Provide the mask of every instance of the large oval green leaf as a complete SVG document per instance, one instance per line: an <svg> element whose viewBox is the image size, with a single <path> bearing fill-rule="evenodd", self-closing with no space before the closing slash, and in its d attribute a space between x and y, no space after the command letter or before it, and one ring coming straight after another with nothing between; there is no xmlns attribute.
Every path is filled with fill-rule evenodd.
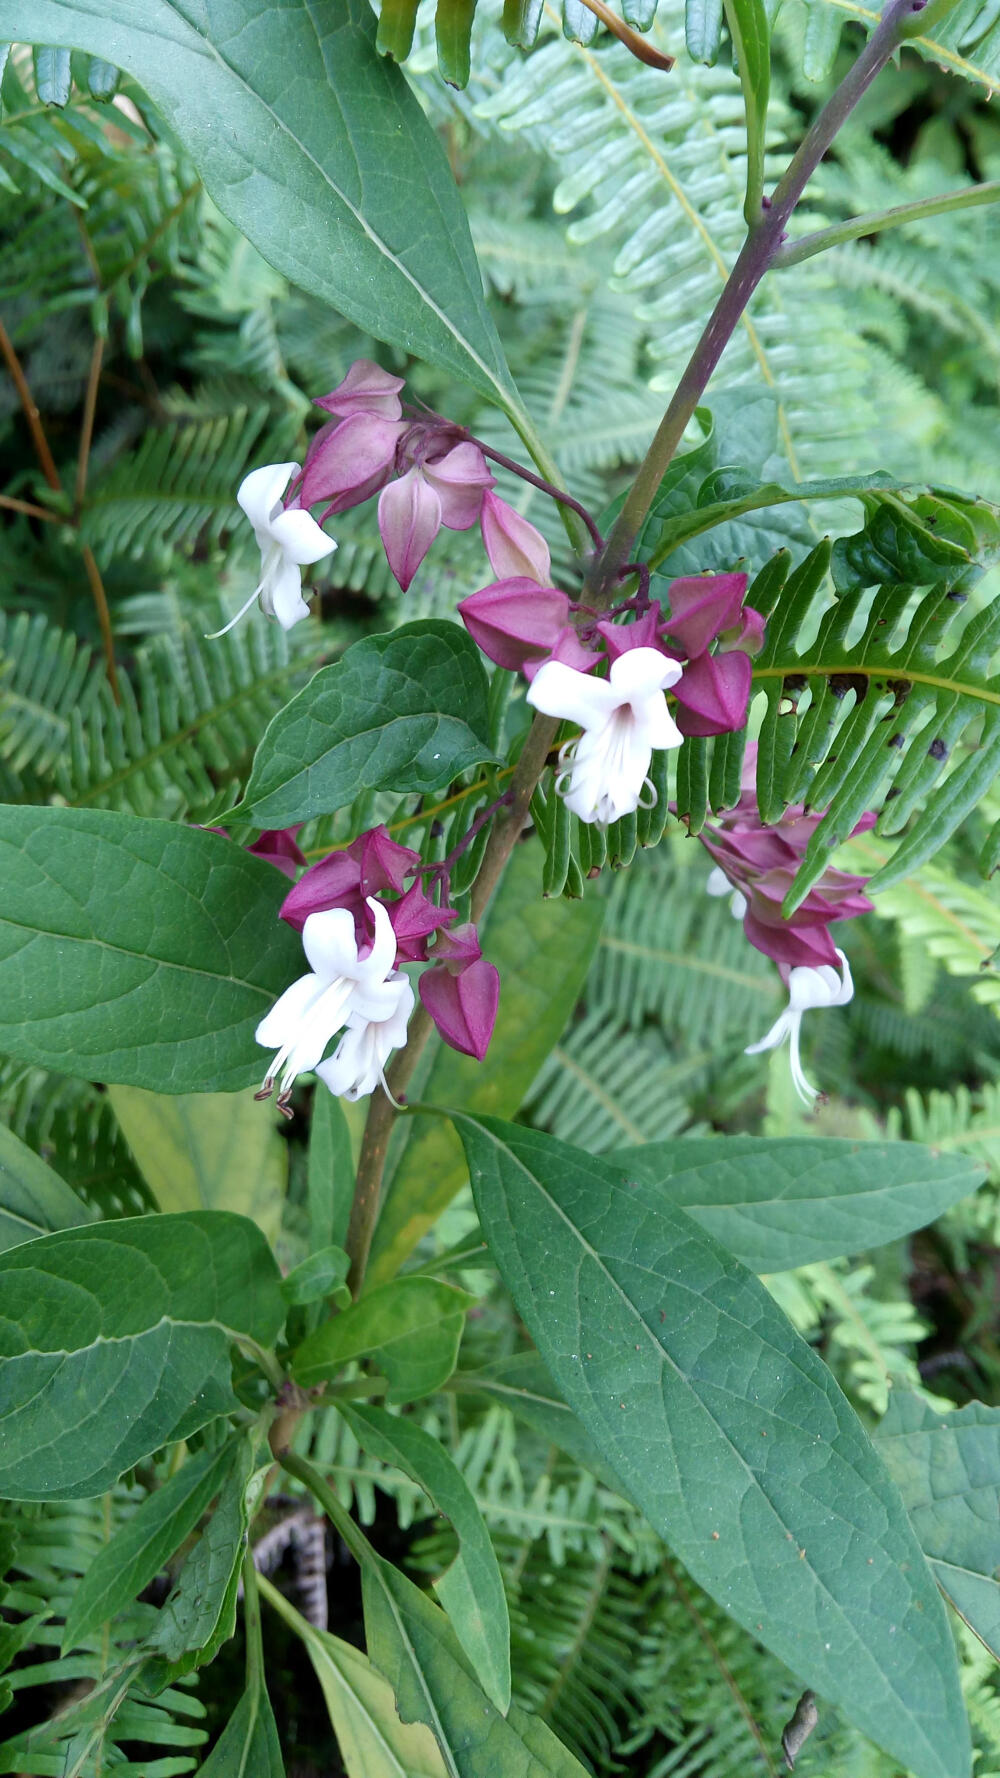
<svg viewBox="0 0 1000 1778"><path fill-rule="evenodd" d="M233 1339L271 1345L286 1314L277 1265L261 1232L245 1218L217 1211L183 1215L138 1217L52 1234L0 1255L0 1497L26 1499L89 1497L106 1490L123 1471L171 1439L186 1437L213 1418L239 1406L230 1386L229 1344Z"/></svg>
<svg viewBox="0 0 1000 1778"><path fill-rule="evenodd" d="M852 1720L919 1778L967 1778L971 1753L951 1630L897 1490L825 1364L792 1328L758 1280L661 1193L546 1135L492 1119L457 1116L483 1230L512 1297L557 1385L631 1495L703 1587L815 1689L842 1706Z"/></svg>
<svg viewBox="0 0 1000 1778"><path fill-rule="evenodd" d="M458 624L427 619L354 644L338 662L322 669L271 722L258 748L244 802L237 811L264 828L277 828L336 811L365 791L424 792L446 784L467 767L495 757L488 739L487 682L478 649Z"/></svg>
<svg viewBox="0 0 1000 1778"><path fill-rule="evenodd" d="M0 1051L81 1078L141 1086L163 1093L245 1087L262 1075L264 1056L253 1040L256 1025L291 980L304 972L299 938L276 917L288 883L279 872L218 834L113 812L0 805Z"/></svg>
<svg viewBox="0 0 1000 1778"><path fill-rule="evenodd" d="M92 0L83 9L73 0L7 0L2 25L6 37L87 50L123 66L143 85L189 153L213 199L272 265L301 287L323 298L366 331L447 369L510 411L517 403L503 353L484 301L482 281L464 211L443 151L400 71L375 51L376 22L366 0L203 0L196 6L173 0Z"/></svg>

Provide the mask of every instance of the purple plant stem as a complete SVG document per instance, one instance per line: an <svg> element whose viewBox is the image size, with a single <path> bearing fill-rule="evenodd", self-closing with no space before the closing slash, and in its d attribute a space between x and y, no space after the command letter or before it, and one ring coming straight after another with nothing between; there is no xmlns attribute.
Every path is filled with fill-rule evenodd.
<svg viewBox="0 0 1000 1778"><path fill-rule="evenodd" d="M905 27L924 9L925 0L891 0L861 54L812 124L742 248L716 306L678 384L605 547L589 578L588 593L597 600L606 599L630 554L635 539L699 401L749 301L783 243L786 226L810 178L853 109L903 41L913 32Z"/></svg>

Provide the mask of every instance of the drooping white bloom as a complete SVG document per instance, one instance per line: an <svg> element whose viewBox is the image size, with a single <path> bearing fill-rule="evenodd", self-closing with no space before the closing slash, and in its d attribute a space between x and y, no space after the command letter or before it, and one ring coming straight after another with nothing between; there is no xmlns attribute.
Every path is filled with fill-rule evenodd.
<svg viewBox="0 0 1000 1778"><path fill-rule="evenodd" d="M601 680L556 661L547 661L536 671L526 701L542 713L580 724L583 734L563 748L559 759L564 769L556 783L568 806L582 821L604 825L637 809L647 780L653 750L678 747L683 739L668 710L663 691L681 678L681 664L652 648L638 647L624 651L612 662L607 680Z"/></svg>
<svg viewBox="0 0 1000 1778"><path fill-rule="evenodd" d="M706 881L705 888L708 895L715 898L730 896L730 911L734 919L742 920L747 908L747 900L740 890L734 889L720 867L716 866L711 871Z"/></svg>
<svg viewBox="0 0 1000 1778"><path fill-rule="evenodd" d="M258 1043L277 1052L262 1085L261 1096L269 1094L280 1072L279 1105L287 1099L296 1075L316 1068L330 1039L347 1024L356 1029L370 1022L377 1026L388 1021L397 1033L397 1016L408 995L412 1006L412 995L407 978L395 970L396 938L386 907L373 898L366 899L374 921L375 935L368 952L359 954L353 913L347 908L333 908L308 915L302 931L303 946L312 972L291 983L255 1030ZM394 1044L405 1040L405 1018L402 1035L394 1035Z"/></svg>
<svg viewBox="0 0 1000 1778"><path fill-rule="evenodd" d="M745 1050L745 1054L755 1054L779 1046L788 1037L790 1045L790 1061L793 1083L800 1098L810 1106L819 1092L805 1077L800 1058L800 1034L803 1015L806 1010L846 1005L852 998L854 990L852 976L846 955L839 948L836 953L840 964L841 974L830 965L792 967L788 975L789 1003L765 1037Z"/></svg>
<svg viewBox="0 0 1000 1778"><path fill-rule="evenodd" d="M309 613L301 589L301 567L327 557L337 546L306 510L284 508L281 501L291 477L299 473L298 463L283 463L257 468L244 478L237 493L237 502L251 522L261 555L260 579L251 596L232 620L208 640L223 635L234 626L258 597L264 614L276 619L286 632Z"/></svg>
<svg viewBox="0 0 1000 1778"><path fill-rule="evenodd" d="M411 984L402 972L395 972L386 983L396 990L396 1006L389 1016L376 1020L366 1018L356 1011L349 1014L347 1028L333 1057L317 1065L316 1072L332 1093L352 1101L372 1093L380 1083L387 1092L384 1074L385 1065L391 1051L405 1045L409 1017L415 1002Z"/></svg>

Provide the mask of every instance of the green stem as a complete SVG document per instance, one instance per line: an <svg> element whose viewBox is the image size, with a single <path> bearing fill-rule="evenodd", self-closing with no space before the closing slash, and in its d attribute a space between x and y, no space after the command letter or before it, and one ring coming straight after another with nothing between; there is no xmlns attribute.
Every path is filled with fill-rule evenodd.
<svg viewBox="0 0 1000 1778"><path fill-rule="evenodd" d="M786 269L834 246L910 222L956 210L1000 202L1000 180L960 189L937 197L924 199L893 207L885 211L868 213L808 234L778 251L772 261L772 269Z"/></svg>
<svg viewBox="0 0 1000 1778"><path fill-rule="evenodd" d="M750 299L783 243L786 226L811 176L856 105L907 35L907 27L918 14L922 19L931 10L920 0L892 0L856 61L810 127L755 226L750 231L715 308L693 352L646 455L605 548L593 570L585 597L592 603L599 603L617 583L623 565L631 559L634 543L668 467L710 379Z"/></svg>
<svg viewBox="0 0 1000 1778"><path fill-rule="evenodd" d="M526 411L522 409L510 409L508 416L539 471L546 481L558 489L563 483L557 466ZM570 542L575 552L582 557L588 554L591 548L591 539L584 521L571 506L560 504L559 510Z"/></svg>
<svg viewBox="0 0 1000 1778"><path fill-rule="evenodd" d="M248 1548L243 1561L244 1621L246 1652L246 1678L247 1690L261 1691L265 1683L258 1579L252 1552Z"/></svg>
<svg viewBox="0 0 1000 1778"><path fill-rule="evenodd" d="M302 1483L313 1495L359 1564L366 1564L372 1557L373 1553L370 1545L323 1476L305 1459L288 1452L280 1458L282 1469Z"/></svg>

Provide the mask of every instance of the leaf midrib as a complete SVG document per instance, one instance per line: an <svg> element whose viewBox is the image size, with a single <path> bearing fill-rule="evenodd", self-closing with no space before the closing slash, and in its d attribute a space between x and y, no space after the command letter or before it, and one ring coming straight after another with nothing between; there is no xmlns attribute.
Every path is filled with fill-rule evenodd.
<svg viewBox="0 0 1000 1778"><path fill-rule="evenodd" d="M590 1256L599 1271L642 1330L661 1363L666 1362L688 1389L695 1393L693 1386L672 1357L660 1343L625 1291L608 1269L602 1257L591 1245L538 1178L491 1132L477 1121L477 1127L498 1149L503 1151L558 1215L584 1252ZM808 1560L804 1558L810 1572L844 1628L890 1693L898 1701L899 1695L889 1684L884 1673L841 1604L830 1591L827 1584ZM783 1517L764 1486L713 1414L700 1394L697 1398L706 1415L715 1427L723 1443L743 1467L753 1488L757 1488L783 1531L788 1529ZM771 1346L758 1332L757 1336L765 1346L784 1362L790 1362L813 1388L816 1380L806 1374L790 1355ZM743 1326L734 1320L724 1306L712 1305L720 1319L728 1321L737 1332L745 1333ZM832 1514L853 1534L858 1528L831 1509ZM633 1259L630 1263L656 1277L662 1276ZM683 1282L675 1279L673 1283L683 1289ZM921 1726L921 1737L927 1739Z"/></svg>
<svg viewBox="0 0 1000 1778"><path fill-rule="evenodd" d="M253 101L261 105L276 128L312 166L323 182L351 214L363 232L382 255L410 285L418 297L435 316L459 347L480 369L497 394L500 406L509 413L518 406L512 398L512 391L505 389L494 370L490 368L455 325L369 223L303 142L299 140L273 107L223 55L218 46L206 39L190 21L182 19L184 27L196 36L204 46L201 52L217 62ZM316 38L318 52L323 59L322 39L314 16L311 0L305 0L304 10ZM274 182L289 192L287 185L275 178ZM172 0L166 0L172 12L177 12ZM356 30L352 20L350 28Z"/></svg>

